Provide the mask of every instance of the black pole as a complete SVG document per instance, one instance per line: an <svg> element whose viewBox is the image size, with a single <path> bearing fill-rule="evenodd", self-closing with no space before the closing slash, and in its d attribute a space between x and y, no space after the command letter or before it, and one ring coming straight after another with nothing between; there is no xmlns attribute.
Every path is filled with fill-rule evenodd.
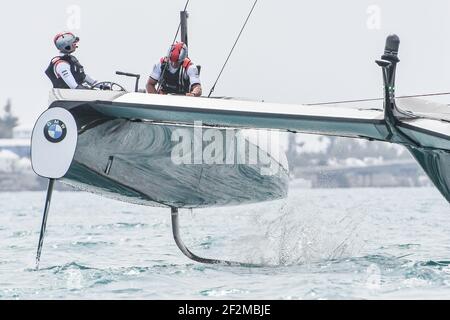
<svg viewBox="0 0 450 320"><path fill-rule="evenodd" d="M394 113L396 108L395 103L395 83L396 67L399 61L398 54L399 50L400 40L397 35L391 35L387 37L384 54L382 55L381 60L377 60L376 63L382 68L384 91L384 117L389 129L390 133L388 139L392 139L394 128L396 124L396 119Z"/></svg>
<svg viewBox="0 0 450 320"><path fill-rule="evenodd" d="M43 218L41 228L40 235L37 252L36 261L36 269L39 269L39 266L42 249L45 235L46 229L47 220L51 202L55 179L49 179L49 182L47 192L46 200Z"/></svg>
<svg viewBox="0 0 450 320"><path fill-rule="evenodd" d="M181 32L181 42L185 43L186 45L187 47L188 45L188 25L187 21L188 17L188 12L186 11L181 11L180 14Z"/></svg>
<svg viewBox="0 0 450 320"><path fill-rule="evenodd" d="M399 116L408 117L408 115L406 115L397 108L396 103L396 77L397 65L400 61L398 56L400 43L400 40L398 36L394 34L387 37L384 54L382 55L381 60L377 60L376 63L382 68L384 89L384 118L388 132L387 141L415 147L419 147L419 143L413 140L398 129L397 125Z"/></svg>
<svg viewBox="0 0 450 320"><path fill-rule="evenodd" d="M135 92L138 92L139 90L139 85L140 75L136 77L135 88Z"/></svg>

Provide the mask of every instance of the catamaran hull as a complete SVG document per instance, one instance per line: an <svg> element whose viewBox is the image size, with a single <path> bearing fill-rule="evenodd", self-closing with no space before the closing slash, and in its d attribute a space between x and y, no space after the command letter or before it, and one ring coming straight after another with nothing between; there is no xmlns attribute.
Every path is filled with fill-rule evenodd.
<svg viewBox="0 0 450 320"><path fill-rule="evenodd" d="M78 189L123 201L142 205L184 208L194 208L239 205L281 199L287 197L288 187L287 160L283 166L268 152L257 145L258 140L239 130L212 129L195 128L191 126L180 126L135 120L130 113L128 119L104 115L85 103L76 104L60 102L57 106L65 108L73 115L78 127L78 139L75 153L71 166L61 181ZM223 143L211 152L211 144L216 141L203 141L198 144L198 136L202 139L207 130L214 130L213 135L223 137ZM244 157L238 153L244 149ZM272 154L279 153L278 147ZM200 148L195 149L195 142ZM182 146L187 147L179 152Z"/></svg>
<svg viewBox="0 0 450 320"><path fill-rule="evenodd" d="M288 165L273 150L266 153L282 168L278 176L264 176L261 172L262 164L225 166L208 165L172 167L167 149L154 153L150 147L146 155L134 154L132 142L122 143L120 137L134 131L139 132L141 127L150 128L142 142L153 136L168 143L174 125L183 125L191 129L197 120L208 128L219 127L237 130L249 128L265 129L359 138L397 143L405 146L413 155L445 198L450 202L450 112L448 106L412 98L396 98L395 103L402 112L393 123L387 119L383 107L383 99L364 102L362 107L360 102L341 103L333 105L288 105L221 99L213 99L150 95L137 93L107 92L76 90L53 90L51 97L51 108L60 107L70 111L76 119L80 138L72 167L64 178L66 182L104 194L110 192L115 196L127 195L144 202L150 201L163 205L178 205L187 207L241 204L283 198L287 193ZM116 161L111 173L117 172L117 177L103 174L112 155ZM145 190L135 190L141 183L138 174L146 173ZM120 177L127 174L126 164L136 169L134 178ZM116 149L119 154L121 146L129 148L123 152L129 154L124 158L122 154L111 155ZM161 189L168 190L172 196L160 196ZM168 165L164 168L159 167L158 156ZM158 129L158 125L167 128L166 136ZM161 187L156 190L150 185L150 181ZM134 142L141 143L141 137ZM206 184L200 185L196 181Z"/></svg>

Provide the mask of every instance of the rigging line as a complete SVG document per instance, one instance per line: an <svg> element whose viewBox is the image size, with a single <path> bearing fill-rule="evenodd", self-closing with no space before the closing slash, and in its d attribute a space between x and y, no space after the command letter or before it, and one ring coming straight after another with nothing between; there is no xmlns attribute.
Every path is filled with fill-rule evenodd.
<svg viewBox="0 0 450 320"><path fill-rule="evenodd" d="M396 97L399 98L415 98L422 97L435 96L446 95L450 95L450 92L443 92L439 93L430 93L426 94L412 95Z"/></svg>
<svg viewBox="0 0 450 320"><path fill-rule="evenodd" d="M239 34L227 58L220 72L218 77L215 82L208 96L209 99L213 93L218 82L230 58L242 34L251 16L258 1L259 0L255 0L255 1L245 22L242 28L241 29Z"/></svg>
<svg viewBox="0 0 450 320"><path fill-rule="evenodd" d="M350 103L365 102L378 101L382 101L385 99L383 98L374 98L370 99L365 99L355 100L341 101L329 102L321 103L303 104L306 106L330 105L337 104ZM450 95L450 92L442 92L440 93L430 93L426 94L410 95L400 96L396 97L396 99L409 98L416 98L433 96L437 96Z"/></svg>
<svg viewBox="0 0 450 320"><path fill-rule="evenodd" d="M162 82L164 78L165 74L167 70L168 64L165 64L164 68L161 74L160 80L158 83L158 87L157 92L159 95L162 86ZM180 22L177 29L175 36L172 43L172 47L175 43L181 28L181 22ZM187 0L183 11L186 11L188 7L190 0Z"/></svg>

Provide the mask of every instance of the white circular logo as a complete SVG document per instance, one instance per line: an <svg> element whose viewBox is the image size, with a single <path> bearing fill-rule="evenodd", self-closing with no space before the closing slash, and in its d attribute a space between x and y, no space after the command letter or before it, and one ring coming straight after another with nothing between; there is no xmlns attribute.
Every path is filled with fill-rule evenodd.
<svg viewBox="0 0 450 320"><path fill-rule="evenodd" d="M53 143L58 143L64 140L67 134L67 128L65 124L60 120L55 119L55 120L48 121L44 129L44 134L47 140Z"/></svg>

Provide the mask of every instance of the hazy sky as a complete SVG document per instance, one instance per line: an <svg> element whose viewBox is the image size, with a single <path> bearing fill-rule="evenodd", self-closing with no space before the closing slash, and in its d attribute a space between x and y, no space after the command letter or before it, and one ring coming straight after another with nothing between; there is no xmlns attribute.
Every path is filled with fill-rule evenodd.
<svg viewBox="0 0 450 320"><path fill-rule="evenodd" d="M419 2L402 0L355 0L327 1L259 0L251 20L216 90L216 94L290 103L300 103L381 96L381 72L374 62L382 52L386 35L395 31L402 39L398 75L398 94L408 94L450 90L450 2L432 0ZM43 73L52 57L57 54L52 41L55 33L71 29L81 37L80 48L76 54L90 75L99 80L115 80L132 89L132 81L115 76L115 70L142 73L143 86L155 62L166 53L175 33L179 20L179 12L184 6L185 0L158 1L148 0L109 1L103 0L89 1L85 0L33 1L16 0L4 3L0 15L1 45L0 108L10 96L13 103L13 112L19 116L22 125L32 127L36 119L47 107L48 93L52 85ZM190 56L194 62L202 65L202 79L205 93L208 93L254 0L191 0L189 6Z"/></svg>

